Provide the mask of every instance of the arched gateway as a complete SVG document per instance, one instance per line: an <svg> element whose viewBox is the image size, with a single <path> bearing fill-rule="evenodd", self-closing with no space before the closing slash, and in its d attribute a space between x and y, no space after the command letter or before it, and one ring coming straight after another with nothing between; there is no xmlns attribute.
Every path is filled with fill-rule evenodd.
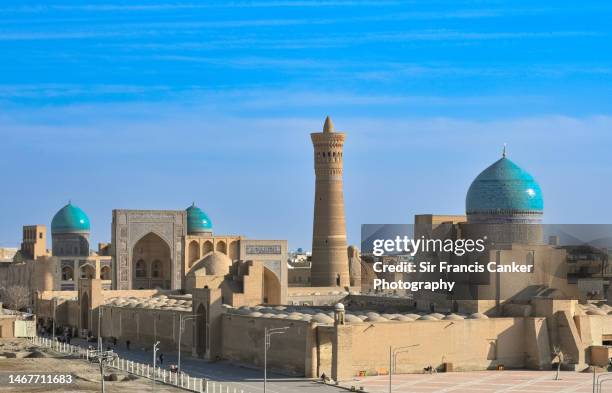
<svg viewBox="0 0 612 393"><path fill-rule="evenodd" d="M172 275L171 262L171 253L169 245L157 234L150 232L137 241L133 248L132 257L132 289L149 289L160 288L167 289L171 288L171 279Z"/></svg>

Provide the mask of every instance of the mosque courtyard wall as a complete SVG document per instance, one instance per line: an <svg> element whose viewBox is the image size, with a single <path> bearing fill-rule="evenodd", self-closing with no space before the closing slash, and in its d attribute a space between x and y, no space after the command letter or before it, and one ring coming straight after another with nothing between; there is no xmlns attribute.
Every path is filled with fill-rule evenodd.
<svg viewBox="0 0 612 393"><path fill-rule="evenodd" d="M160 350L175 352L178 348L180 321L180 315L186 316L191 314L191 311L163 310L136 308L128 308L108 306L102 306L101 332L103 337L114 337L118 339L118 345L124 346L128 339L133 347L150 348L153 342L160 341ZM185 320L181 340L181 350L191 355L193 344L193 320Z"/></svg>
<svg viewBox="0 0 612 393"><path fill-rule="evenodd" d="M465 371L489 369L501 364L506 368L524 368L526 355L525 338L525 318L495 318L454 321L447 320L431 321L367 323L349 326L347 333L350 346L350 368L344 372L355 376L364 371L370 373L389 369L389 347L398 348L407 347L406 351L398 352L394 372L401 373L422 372L423 368L430 365L441 369L445 363L451 364L454 371ZM367 342L377 345L360 345ZM345 345L345 351L349 350Z"/></svg>
<svg viewBox="0 0 612 393"><path fill-rule="evenodd" d="M222 358L235 363L248 365L263 368L264 362L264 345L265 329L290 327L282 334L275 334L271 336L271 343L268 353L268 366L270 370L275 370L291 375L311 377L316 377L316 337L317 327L309 322L266 318L254 318L246 316L231 314L225 314L222 319Z"/></svg>

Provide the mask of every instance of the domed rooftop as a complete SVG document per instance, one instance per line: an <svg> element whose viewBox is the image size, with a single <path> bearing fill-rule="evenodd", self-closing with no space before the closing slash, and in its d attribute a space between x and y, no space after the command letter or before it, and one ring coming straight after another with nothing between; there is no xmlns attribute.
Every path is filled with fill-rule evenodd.
<svg viewBox="0 0 612 393"><path fill-rule="evenodd" d="M90 230L90 223L89 219L83 210L76 206L70 203L68 203L54 215L51 225L51 229L52 233L88 233Z"/></svg>
<svg viewBox="0 0 612 393"><path fill-rule="evenodd" d="M228 256L218 251L214 251L207 256L199 262L193 269L193 274L198 276L205 275L225 275L229 273L229 269L232 263Z"/></svg>
<svg viewBox="0 0 612 393"><path fill-rule="evenodd" d="M210 219L205 212L198 207L194 203L186 209L187 215L187 229L189 234L206 233L212 232L212 223Z"/></svg>
<svg viewBox="0 0 612 393"><path fill-rule="evenodd" d="M466 199L466 211L467 215L476 214L543 214L543 203L542 192L539 185L531 175L506 157L505 152L503 157L481 172L472 183L468 191Z"/></svg>

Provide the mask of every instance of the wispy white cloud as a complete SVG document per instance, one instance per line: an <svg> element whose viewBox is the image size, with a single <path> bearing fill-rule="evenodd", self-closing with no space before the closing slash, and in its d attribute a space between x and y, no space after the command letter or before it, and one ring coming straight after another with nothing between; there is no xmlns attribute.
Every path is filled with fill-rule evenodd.
<svg viewBox="0 0 612 393"><path fill-rule="evenodd" d="M111 3L103 4L90 4L54 5L50 4L28 5L13 7L0 7L0 13L39 13L53 11L109 12L137 12L148 11L152 12L163 11L191 10L223 8L273 8L280 7L284 8L341 7L378 6L389 6L402 4L406 2L392 0L362 1L349 0L341 1L297 1L216 1L205 4L191 3L140 4L116 4Z"/></svg>
<svg viewBox="0 0 612 393"><path fill-rule="evenodd" d="M224 106L230 103L234 113L244 110L277 110L281 108L336 107L368 107L415 106L426 107L502 105L519 100L524 103L542 103L548 99L543 96L479 95L458 97L429 95L376 94L366 94L346 91L328 90L309 90L301 88L265 88L257 85L247 88L218 90L200 85L171 86L167 85L92 85L66 84L23 84L21 85L0 85L0 99L10 100L19 99L73 98L77 99L100 98L110 99L109 107L113 106L117 110L123 106L128 107L132 104L121 103L113 104L112 97L123 98L131 96L141 97L147 102L162 101L166 107L199 106L207 107L214 105ZM163 94L168 94L174 100L170 103L163 99ZM158 100L150 99L156 93L163 93Z"/></svg>
<svg viewBox="0 0 612 393"><path fill-rule="evenodd" d="M132 94L148 94L162 92L172 92L176 88L166 85L125 85L103 84L100 85L92 84L85 85L81 84L25 84L13 85L5 84L0 86L0 98L42 98L92 96L119 95ZM198 86L184 86L183 89L194 91L198 89Z"/></svg>
<svg viewBox="0 0 612 393"><path fill-rule="evenodd" d="M462 19L479 19L499 17L520 14L536 14L543 11L527 9L523 10L477 9L429 12L425 11L379 13L366 16L342 16L338 15L331 18L295 18L273 19L230 20L201 21L194 18L185 21L183 17L177 17L176 21L143 23L134 19L123 19L121 24L137 25L142 28L161 27L167 28L171 27L178 28L237 28L304 25L350 24L394 22L417 20ZM17 18L0 18L0 23L5 26L16 25L21 26L25 24L29 26L40 25L67 24L83 24L94 23L101 27L116 26L115 22L106 23L98 17L78 14L70 17L47 16L43 18L35 17L26 20L21 16ZM3 13L0 9L0 17Z"/></svg>
<svg viewBox="0 0 612 393"><path fill-rule="evenodd" d="M367 43L386 42L437 41L480 41L518 39L545 39L575 37L589 37L605 35L603 33L592 31L555 31L539 32L535 31L481 32L457 31L441 29L435 30L393 32L378 32L358 35L354 34L329 36L325 37L307 37L299 39L279 39L267 40L263 38L256 41L237 39L233 41L235 47L245 47L252 45L258 47L273 46L295 47L344 46ZM189 22L185 23L155 24L119 26L112 30L98 29L71 31L23 32L0 32L0 41L70 40L144 37L151 36L190 35L202 33L195 28L197 24L202 27L228 26L287 25L302 22L298 20L280 20L258 20L227 22L193 23ZM201 48L212 47L211 44L199 44ZM227 40L218 42L218 48L225 42L233 42ZM166 30L172 27L186 29L172 30ZM157 48L164 48L162 44ZM196 47L196 43L191 46Z"/></svg>

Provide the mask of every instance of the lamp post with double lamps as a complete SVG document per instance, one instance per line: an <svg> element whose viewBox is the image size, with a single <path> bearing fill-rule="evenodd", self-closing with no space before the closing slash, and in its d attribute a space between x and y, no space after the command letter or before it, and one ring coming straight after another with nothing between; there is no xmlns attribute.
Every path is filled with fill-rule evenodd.
<svg viewBox="0 0 612 393"><path fill-rule="evenodd" d="M195 314L184 316L181 314L179 317L179 328L178 349L177 370L177 371L180 375L181 369L181 344L182 332L184 331L185 325L185 321L197 318L200 314Z"/></svg>
<svg viewBox="0 0 612 393"><path fill-rule="evenodd" d="M156 379L156 363L157 353L159 346L160 342L158 341L156 341L153 347L153 372L152 387L152 391L155 391Z"/></svg>
<svg viewBox="0 0 612 393"><path fill-rule="evenodd" d="M392 375L396 364L397 354L404 352L408 352L411 348L419 346L421 344L413 344L415 345L404 346L396 348L389 347L389 393L392 393Z"/></svg>
<svg viewBox="0 0 612 393"><path fill-rule="evenodd" d="M270 346L271 340L271 336L275 334L284 334L289 327L273 328L265 328L264 359L264 387L263 392L266 393L267 381L267 352Z"/></svg>

